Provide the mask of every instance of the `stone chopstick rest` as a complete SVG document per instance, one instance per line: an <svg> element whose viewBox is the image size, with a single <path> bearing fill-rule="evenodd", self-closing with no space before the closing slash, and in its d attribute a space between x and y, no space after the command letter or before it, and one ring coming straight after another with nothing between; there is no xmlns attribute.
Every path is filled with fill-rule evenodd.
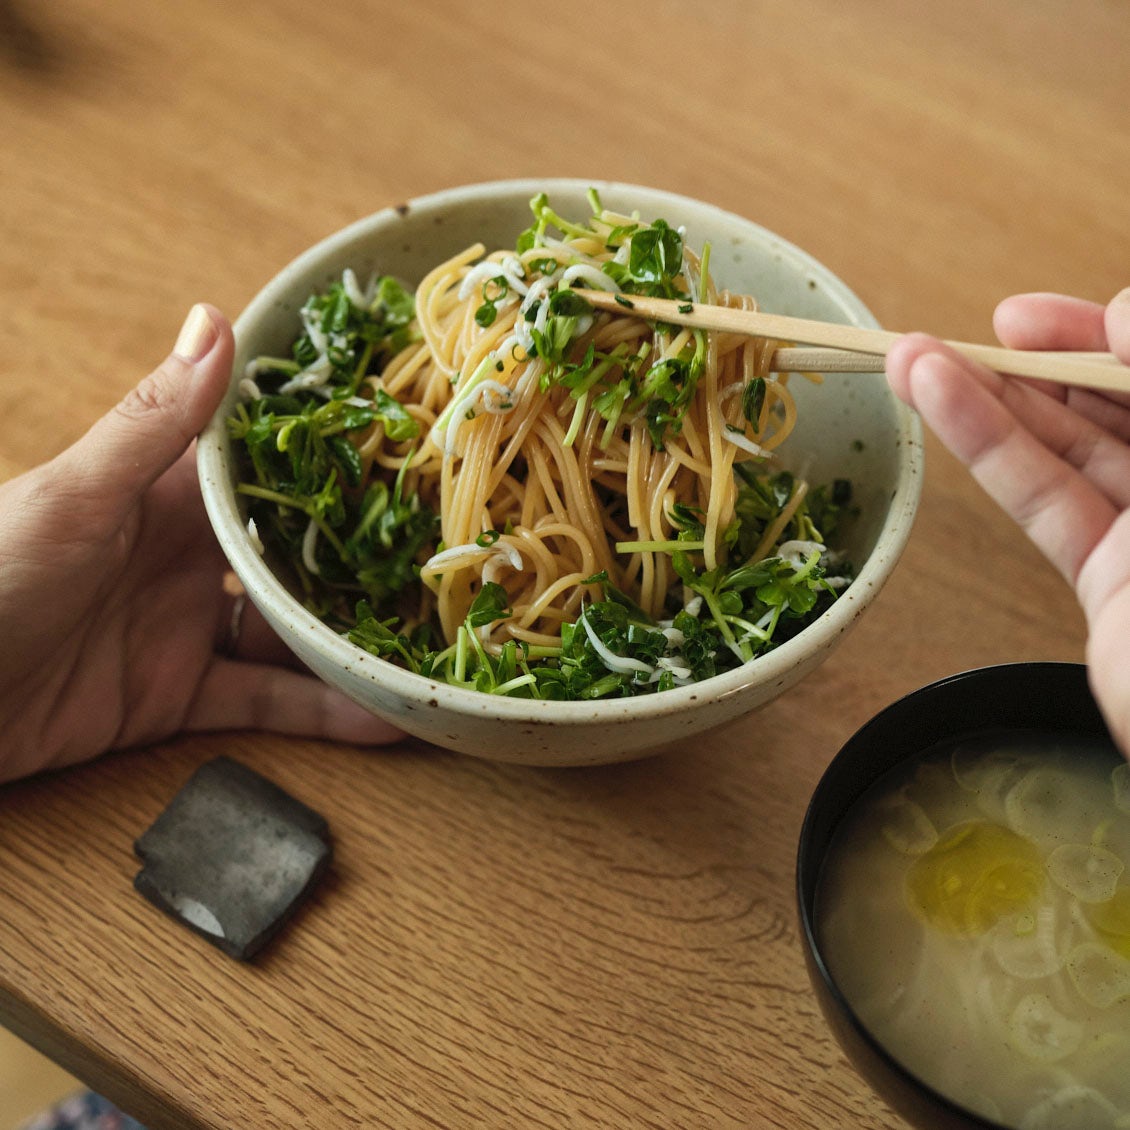
<svg viewBox="0 0 1130 1130"><path fill-rule="evenodd" d="M278 932L326 870L333 854L326 820L260 774L223 755L201 766L137 842L134 849L144 865L133 881L137 890L155 905L237 959L248 960Z"/></svg>

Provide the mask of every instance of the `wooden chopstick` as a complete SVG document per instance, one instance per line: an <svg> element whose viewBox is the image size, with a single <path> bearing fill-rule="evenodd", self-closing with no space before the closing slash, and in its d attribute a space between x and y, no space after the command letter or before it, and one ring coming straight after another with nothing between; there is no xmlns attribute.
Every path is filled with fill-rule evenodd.
<svg viewBox="0 0 1130 1130"><path fill-rule="evenodd" d="M778 349L772 366L781 371L882 371L882 359L901 333L720 306L638 296L624 296L588 288L577 292L596 308L624 314L628 312L646 320L802 343L831 349L803 351L804 356L793 355L791 349ZM1002 347L947 340L949 347L999 372L1074 385L1118 391L1130 391L1130 368L1111 353L1012 350ZM843 351L838 360L833 351Z"/></svg>
<svg viewBox="0 0 1130 1130"><path fill-rule="evenodd" d="M843 372L882 372L884 368L883 357L879 354L816 346L781 346L776 349L771 357L770 370L776 372L797 372L820 373Z"/></svg>

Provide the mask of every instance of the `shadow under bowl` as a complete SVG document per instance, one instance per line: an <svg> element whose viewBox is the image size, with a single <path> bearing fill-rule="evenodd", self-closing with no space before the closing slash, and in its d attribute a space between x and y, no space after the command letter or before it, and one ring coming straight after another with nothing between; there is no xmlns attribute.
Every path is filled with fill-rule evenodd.
<svg viewBox="0 0 1130 1130"><path fill-rule="evenodd" d="M797 859L797 893L801 935L809 976L824 1017L848 1059L890 1107L915 1126L935 1130L1009 1130L998 1123L967 1110L933 1088L908 1069L873 1036L850 1005L831 971L818 932L817 897L824 864L838 828L854 805L886 773L937 744L990 734L1039 733L1116 747L1088 685L1086 667L1073 663L1028 662L987 667L957 674L917 690L887 707L854 734L829 764L812 797L802 826Z"/></svg>

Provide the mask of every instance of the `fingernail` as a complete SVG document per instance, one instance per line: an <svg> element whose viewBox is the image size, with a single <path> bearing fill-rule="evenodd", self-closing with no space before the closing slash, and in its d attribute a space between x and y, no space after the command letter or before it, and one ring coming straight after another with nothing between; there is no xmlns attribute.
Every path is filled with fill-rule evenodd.
<svg viewBox="0 0 1130 1130"><path fill-rule="evenodd" d="M1127 287L1114 296L1111 302L1122 304L1130 304L1130 287Z"/></svg>
<svg viewBox="0 0 1130 1130"><path fill-rule="evenodd" d="M174 354L188 362L197 362L205 356L216 338L216 330L209 312L203 304L196 304L190 310L179 333L173 350Z"/></svg>

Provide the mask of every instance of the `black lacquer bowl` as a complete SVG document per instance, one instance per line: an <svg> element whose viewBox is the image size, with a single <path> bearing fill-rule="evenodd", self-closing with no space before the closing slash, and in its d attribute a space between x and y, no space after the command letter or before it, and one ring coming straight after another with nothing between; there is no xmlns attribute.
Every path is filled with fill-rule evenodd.
<svg viewBox="0 0 1130 1130"><path fill-rule="evenodd" d="M906 1069L864 1026L840 990L825 961L816 927L816 896L824 860L838 825L857 800L886 772L940 742L969 738L988 731L1038 731L1115 745L1088 687L1085 666L1075 664L1034 662L994 666L961 673L921 688L887 707L852 736L831 762L813 794L801 831L797 867L797 889L801 934L810 979L826 1020L851 1063L887 1103L914 1126L934 1130L1002 1130L999 1124L958 1106Z"/></svg>

